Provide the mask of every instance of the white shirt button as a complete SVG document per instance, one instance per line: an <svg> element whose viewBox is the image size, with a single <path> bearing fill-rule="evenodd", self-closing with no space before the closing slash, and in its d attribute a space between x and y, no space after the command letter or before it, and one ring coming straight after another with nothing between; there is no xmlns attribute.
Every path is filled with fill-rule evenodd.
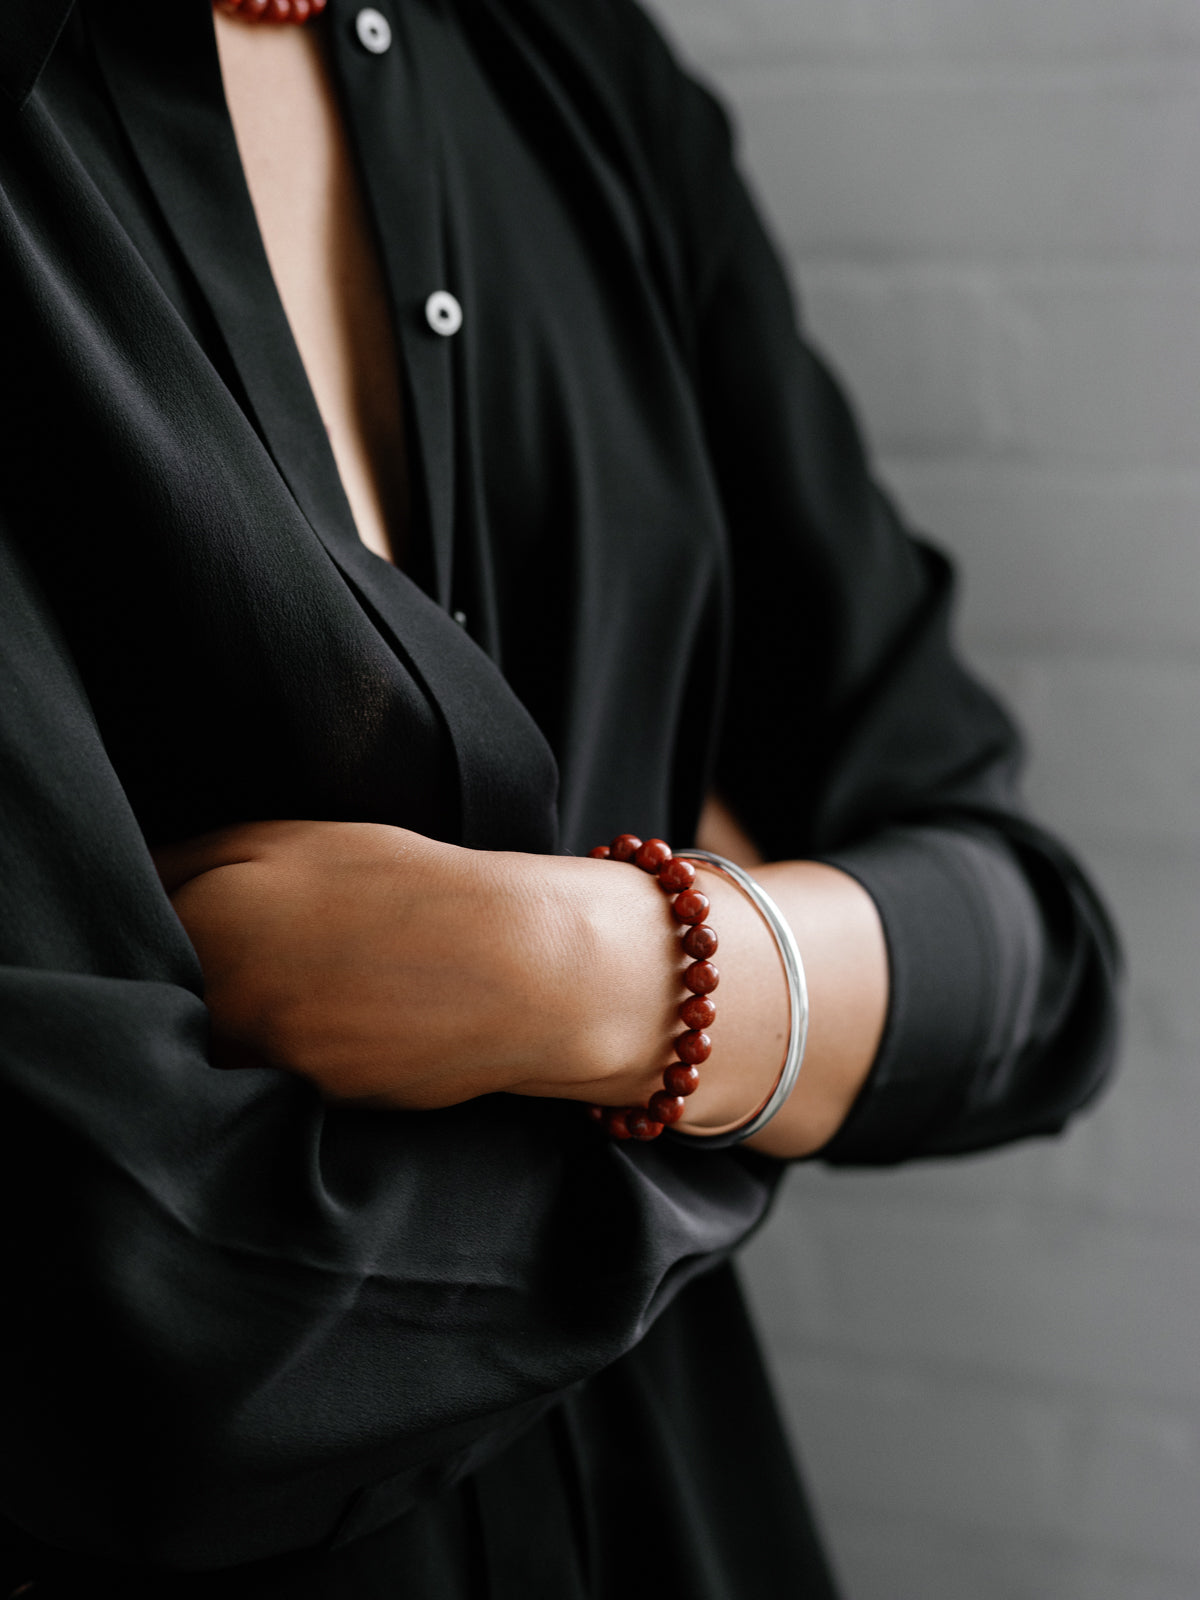
<svg viewBox="0 0 1200 1600"><path fill-rule="evenodd" d="M461 610L457 610L453 612L453 619L460 627L465 627L468 619L465 611Z"/></svg>
<svg viewBox="0 0 1200 1600"><path fill-rule="evenodd" d="M444 337L450 337L458 332L463 322L463 314L461 306L457 299L446 290L438 290L430 295L425 304L425 313L427 322L432 331Z"/></svg>
<svg viewBox="0 0 1200 1600"><path fill-rule="evenodd" d="M364 8L357 13L355 20L355 29L360 44L369 52L377 55L385 53L390 47L392 40L391 28L387 20L379 11L372 8Z"/></svg>

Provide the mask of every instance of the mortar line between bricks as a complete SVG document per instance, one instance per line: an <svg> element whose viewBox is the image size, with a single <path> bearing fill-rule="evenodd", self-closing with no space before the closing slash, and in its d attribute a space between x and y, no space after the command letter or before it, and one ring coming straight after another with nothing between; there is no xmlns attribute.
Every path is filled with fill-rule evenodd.
<svg viewBox="0 0 1200 1600"><path fill-rule="evenodd" d="M877 1523L881 1531L891 1529L911 1533L912 1525L918 1522L943 1534L954 1545L965 1541L955 1533L976 1539L981 1535L1010 1547L1015 1533L1024 1543L1052 1560L1092 1554L1116 1558L1172 1580L1183 1579L1195 1586L1193 1593L1200 1598L1200 1566L1180 1566L1138 1546L1118 1543L1099 1535L1030 1529L1026 1522L1006 1527L965 1515L938 1514L937 1509L891 1513L876 1502L847 1496L835 1490L823 1490L817 1482L816 1493L821 1512L834 1511ZM834 1535L835 1555L845 1545Z"/></svg>
<svg viewBox="0 0 1200 1600"><path fill-rule="evenodd" d="M952 1387L1007 1400L1043 1404L1057 1400L1080 1407L1085 1404L1112 1412L1114 1405L1152 1411L1168 1410L1175 1419L1183 1412L1190 1426L1200 1431L1200 1403L1193 1392L1166 1386L1158 1388L1115 1386L1111 1378L1101 1382L1043 1374L1031 1368L1006 1366L980 1358L910 1352L885 1352L877 1348L797 1335L771 1321L760 1305L758 1319L772 1330L767 1363L777 1393L787 1394L785 1370L790 1361L821 1360L861 1374L865 1367L884 1378L916 1379L928 1390Z"/></svg>
<svg viewBox="0 0 1200 1600"><path fill-rule="evenodd" d="M979 256L966 242L960 250L940 244L935 255L912 253L902 243L886 246L848 234L844 238L835 234L823 244L814 244L812 236L824 230L814 226L808 234L796 231L799 224L781 213L778 201L762 200L774 236L783 249L786 265L799 279L801 310L804 304L804 275L814 263L839 262L857 270L904 270L925 265L943 275L956 268L1000 282L1009 274L1032 275L1040 271L1069 270L1096 258L1078 255L1072 246L1007 246L996 239L988 256ZM1153 259L1164 274L1188 275L1194 268L1198 247L1189 242L1187 246L1164 245ZM1125 254L1122 246L1105 246L1102 256L1114 274L1137 272L1150 258L1134 253ZM735 104L735 123L740 114Z"/></svg>
<svg viewBox="0 0 1200 1600"><path fill-rule="evenodd" d="M989 74L987 81L1018 79L1028 81L1038 73L1084 73L1098 79L1132 71L1151 75L1160 72L1165 64L1173 74L1200 72L1200 48L1183 49L1169 58L1159 53L1132 54L1115 48L1110 52L1055 53L1047 66L1045 56L997 53L952 55L913 51L906 64L910 81L920 72L944 75L947 81L975 80L977 74ZM831 73L893 78L898 55L886 46L839 49L805 42L772 45L768 53L703 48L681 38L677 29L673 35L681 55L694 71L722 79L725 83L760 80L786 74L821 76Z"/></svg>
<svg viewBox="0 0 1200 1600"><path fill-rule="evenodd" d="M1105 667L1162 668L1200 673L1200 642L1151 647L1148 643L1141 647L1129 643L1127 634L1080 633L1072 639L1064 627L1053 635L1031 632L1027 634L996 634L982 628L970 630L965 636L969 641L968 652L972 658L1003 659L1005 665L1019 664L1026 669L1068 665L1089 668L1101 664ZM966 567L968 575L963 587L966 593L970 593L969 560L957 555L949 544L935 536L929 541L952 554L960 571ZM1179 838L1192 838L1192 834L1182 834Z"/></svg>
<svg viewBox="0 0 1200 1600"><path fill-rule="evenodd" d="M982 1198L977 1201L954 1196L954 1218L970 1217L996 1224L1014 1224L1027 1231L1036 1226L1082 1224L1135 1246L1166 1244L1181 1245L1193 1252L1200 1270L1200 1233L1195 1218L1137 1217L1088 1200L1041 1194L1028 1201L1011 1196ZM838 1195L827 1188L810 1197L810 1204L822 1206L827 1216L833 1210L858 1222L875 1220L882 1212L890 1222L899 1216L910 1220L931 1216L939 1220L947 1215L947 1200L909 1192L902 1197L893 1192L886 1197L842 1192Z"/></svg>
<svg viewBox="0 0 1200 1600"><path fill-rule="evenodd" d="M1045 457L1034 459L956 447L944 447L940 453L880 448L875 450L876 464L884 470L916 475L960 476L965 480L976 475L1010 476L1027 480L1029 488L1068 488L1092 485L1111 487L1127 485L1140 492L1159 489L1200 491L1200 460L1194 465L1176 463L1159 465L1124 463L1109 466L1103 459L1083 464L1074 459Z"/></svg>
<svg viewBox="0 0 1200 1600"><path fill-rule="evenodd" d="M954 1195L955 1215L990 1223L1000 1216L1009 1219L1015 1217L1023 1224L1040 1221L1058 1226L1086 1226L1101 1232L1128 1234L1134 1227L1158 1244L1195 1248L1200 1221L1195 1213L1185 1214L1142 1208L1135 1212L1081 1199L1069 1198L1050 1190L1027 1202L1014 1202L1010 1199L997 1200L993 1194L976 1200ZM844 1203L834 1199L833 1208L859 1212L886 1210L893 1216L900 1201L897 1197L888 1207L869 1201ZM944 1210L942 1203L910 1192L902 1197L903 1209Z"/></svg>
<svg viewBox="0 0 1200 1600"><path fill-rule="evenodd" d="M1081 827L1074 830L1073 842L1078 848L1098 855L1102 853L1129 859L1159 868L1170 867L1176 870L1200 869L1200 841L1193 841L1188 849L1181 851L1176 842L1142 835L1115 845L1095 831ZM1180 860L1181 853L1186 860Z"/></svg>
<svg viewBox="0 0 1200 1600"><path fill-rule="evenodd" d="M1167 281L1200 291L1200 266L1196 266L1194 253L1185 264L1165 263L1157 256L1098 261L1093 257L1064 257L1041 264L1022 263L1009 269L993 257L973 257L905 255L875 259L821 252L801 255L793 260L809 283L836 284L840 278L868 276L886 278L889 285L910 282L922 287L962 287L963 283L993 288L1061 287L1066 288L1125 286L1130 278L1160 286Z"/></svg>
<svg viewBox="0 0 1200 1600"><path fill-rule="evenodd" d="M1188 56L1125 56L1085 62L1057 60L1048 65L1035 59L998 58L968 62L928 56L904 59L882 53L877 58L835 61L799 53L793 57L780 50L766 62L723 64L718 76L723 90L736 98L800 98L815 91L830 94L863 89L897 98L941 92L956 96L973 96L995 90L1019 98L1074 91L1127 91L1141 96L1148 90L1165 95L1200 94L1200 51ZM699 71L713 73L713 64L694 54L688 58Z"/></svg>

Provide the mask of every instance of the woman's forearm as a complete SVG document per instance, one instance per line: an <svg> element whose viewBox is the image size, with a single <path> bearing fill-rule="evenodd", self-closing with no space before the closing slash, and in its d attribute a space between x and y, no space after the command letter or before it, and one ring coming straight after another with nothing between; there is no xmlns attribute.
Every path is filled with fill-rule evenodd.
<svg viewBox="0 0 1200 1600"><path fill-rule="evenodd" d="M462 849L385 825L311 821L252 823L155 852L161 874L201 961L218 1059L298 1071L333 1098L428 1110L499 1091L623 1104L647 1100L668 1061L684 962L665 898L647 875L596 861Z"/></svg>
<svg viewBox="0 0 1200 1600"><path fill-rule="evenodd" d="M647 874L608 863L462 850L398 829L363 823L256 823L159 853L160 868L201 958L217 1047L226 1060L274 1065L303 1074L333 1098L416 1109L435 1108L496 1091L613 1104L646 1103L671 1059L684 962L666 898ZM812 862L756 868L795 928L805 957L812 1000L809 1049L798 1089L755 1147L784 1157L806 1154L832 1136L871 1064L886 1004L887 968L874 907L852 878ZM686 1133L743 1120L766 1098L779 1074L788 1028L786 988L774 941L747 898L717 874L702 873L721 941L714 1050L680 1128Z"/></svg>

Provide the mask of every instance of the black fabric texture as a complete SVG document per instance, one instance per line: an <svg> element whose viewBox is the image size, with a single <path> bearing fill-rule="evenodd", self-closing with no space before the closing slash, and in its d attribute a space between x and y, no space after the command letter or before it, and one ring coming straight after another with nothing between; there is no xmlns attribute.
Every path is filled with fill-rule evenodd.
<svg viewBox="0 0 1200 1600"><path fill-rule="evenodd" d="M361 545L263 251L222 95L208 0L7 0L0 26L0 340L9 381L0 388L0 1080L10 1313L3 1321L5 1573L44 1594L123 1593L600 1600L651 1592L695 1600L832 1595L728 1261L766 1214L782 1168L754 1154L608 1144L571 1105L496 1097L425 1115L338 1109L286 1074L210 1067L201 974L147 848L237 821L289 816L390 822L481 850L580 851L622 829L687 840L714 784L771 858L821 857L858 876L880 904L893 964L892 1008L880 1061L828 1160L877 1164L958 1153L1059 1130L1103 1081L1113 1052L1115 945L1104 911L1070 855L1023 813L1013 726L952 653L950 571L875 487L851 409L799 333L787 284L733 160L728 120L629 0L379 0L395 41L381 56L359 47L349 0L332 0L322 23L390 294L416 490L410 557L400 572ZM454 340L430 332L422 306L441 287L465 310Z"/></svg>

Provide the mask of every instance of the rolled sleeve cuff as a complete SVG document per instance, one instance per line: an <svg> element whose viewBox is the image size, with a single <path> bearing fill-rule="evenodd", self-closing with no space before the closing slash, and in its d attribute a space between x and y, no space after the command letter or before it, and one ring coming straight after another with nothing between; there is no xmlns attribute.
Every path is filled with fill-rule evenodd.
<svg viewBox="0 0 1200 1600"><path fill-rule="evenodd" d="M918 1154L923 1143L974 1098L989 1077L1036 980L1038 925L1036 905L1012 856L1002 844L947 826L890 829L863 843L821 858L855 878L873 898L881 917L889 956L890 988L888 1015L876 1062L844 1125L817 1157L835 1164L888 1164Z"/></svg>

